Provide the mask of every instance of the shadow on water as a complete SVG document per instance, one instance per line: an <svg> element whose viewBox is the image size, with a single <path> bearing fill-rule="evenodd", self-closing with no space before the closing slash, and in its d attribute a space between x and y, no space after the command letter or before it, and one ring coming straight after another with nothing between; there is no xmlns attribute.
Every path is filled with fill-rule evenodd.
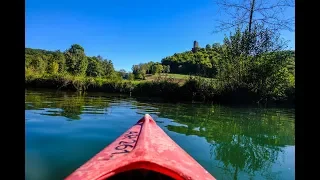
<svg viewBox="0 0 320 180"><path fill-rule="evenodd" d="M113 113L110 108L113 106L120 106L125 109L122 113L126 111L133 110L140 115L147 113L151 114L160 125L170 131L183 135L187 138L193 136L204 138L209 145L210 161L214 162L211 172L219 169L219 174L216 178L223 179L263 179L281 179L281 175L272 169L275 164L280 163L281 155L285 156L285 152L284 148L288 146L295 146L294 123L294 109L281 109L271 108L267 109L255 108L233 108L216 105L156 103L152 102L142 102L130 97L116 95L92 94L83 95L63 92L47 92L43 94L32 92L26 93L25 100L25 110L41 110L41 115L52 116L62 116L68 118L68 120L80 120L82 114L98 114L105 115ZM123 117L127 114L121 114Z"/></svg>

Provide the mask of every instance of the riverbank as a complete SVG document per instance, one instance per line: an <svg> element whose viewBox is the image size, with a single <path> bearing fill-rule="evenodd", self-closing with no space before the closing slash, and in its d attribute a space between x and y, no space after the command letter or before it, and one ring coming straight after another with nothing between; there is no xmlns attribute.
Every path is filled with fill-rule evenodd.
<svg viewBox="0 0 320 180"><path fill-rule="evenodd" d="M26 88L42 88L59 90L95 92L114 93L119 93L142 97L147 97L162 98L169 101L194 101L224 104L268 104L272 105L277 104L281 105L286 104L290 105L294 104L295 88L288 88L285 93L280 96L262 95L258 92L254 92L244 85L235 85L231 86L213 79L197 77L198 76L191 76L183 83L179 83L173 78L164 76L160 76L150 81L135 81L94 77L74 76L64 74L58 75L26 76L25 85Z"/></svg>

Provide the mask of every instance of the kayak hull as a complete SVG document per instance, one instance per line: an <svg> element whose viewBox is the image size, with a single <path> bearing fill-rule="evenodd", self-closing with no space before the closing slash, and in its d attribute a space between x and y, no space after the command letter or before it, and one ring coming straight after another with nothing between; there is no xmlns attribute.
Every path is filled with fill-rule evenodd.
<svg viewBox="0 0 320 180"><path fill-rule="evenodd" d="M100 180L109 178L120 173L141 169L156 172L178 180L188 179L215 180L215 178L209 173L196 161L178 145L157 125L150 115L146 114L144 117L113 142L66 178L66 180Z"/></svg>

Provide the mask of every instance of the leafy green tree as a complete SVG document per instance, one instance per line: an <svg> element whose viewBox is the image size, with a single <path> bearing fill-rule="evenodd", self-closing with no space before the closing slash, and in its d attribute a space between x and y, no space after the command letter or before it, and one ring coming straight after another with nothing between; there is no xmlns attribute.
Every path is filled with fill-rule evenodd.
<svg viewBox="0 0 320 180"><path fill-rule="evenodd" d="M106 59L102 61L103 76L104 75L106 77L111 77L114 73L115 72L113 64L111 60L108 60Z"/></svg>
<svg viewBox="0 0 320 180"><path fill-rule="evenodd" d="M66 60L64 54L58 50L54 52L52 58L53 58L53 62L54 62L58 63L59 67L58 72L61 73L65 72L66 70Z"/></svg>
<svg viewBox="0 0 320 180"><path fill-rule="evenodd" d="M143 65L146 70L146 74L152 74L152 67L155 63L153 61L149 61L151 62L146 63Z"/></svg>
<svg viewBox="0 0 320 180"><path fill-rule="evenodd" d="M88 57L88 66L86 71L86 75L88 76L95 77L101 76L103 75L103 71L102 62L96 57Z"/></svg>
<svg viewBox="0 0 320 180"><path fill-rule="evenodd" d="M252 92L258 94L261 98L260 100L267 99L280 99L285 98L286 89L294 86L294 75L289 69L292 64L293 58L293 54L285 51L281 51L286 45L279 38L279 34L276 34L261 25L255 25L249 33L248 29L243 32L239 29L229 37L225 38L223 47L221 49L221 55L219 59L218 66L219 72L218 79L234 89L241 87L245 87Z"/></svg>
<svg viewBox="0 0 320 180"><path fill-rule="evenodd" d="M126 79L130 80L134 80L134 74L132 73L128 73L128 78Z"/></svg>
<svg viewBox="0 0 320 180"><path fill-rule="evenodd" d="M77 44L73 44L69 49L65 51L65 53L67 69L68 72L74 75L85 75L87 68L88 64L88 60L85 54L84 49L84 48Z"/></svg>
<svg viewBox="0 0 320 180"><path fill-rule="evenodd" d="M290 59L291 57L287 54L279 52L270 52L272 53L267 53L259 57L254 61L253 61L248 74L245 79L246 82L252 90L260 94L261 100L265 98L266 99L270 99L276 97L281 99L286 97L285 91L289 88L294 87L294 75L289 69Z"/></svg>
<svg viewBox="0 0 320 180"><path fill-rule="evenodd" d="M133 65L132 70L133 75L134 73L135 79L145 79L146 71L146 69L144 65L142 64L138 64L140 65Z"/></svg>
<svg viewBox="0 0 320 180"><path fill-rule="evenodd" d="M52 62L51 67L51 72L49 73L53 74L57 74L59 70L59 64L56 62Z"/></svg>
<svg viewBox="0 0 320 180"><path fill-rule="evenodd" d="M151 72L154 76L154 74L158 74L162 72L164 68L163 67L161 64L157 63L155 65L154 63L152 67L151 68Z"/></svg>
<svg viewBox="0 0 320 180"><path fill-rule="evenodd" d="M30 64L29 62L29 67L33 67L31 68L33 69L37 72L41 74L45 73L47 65L47 64L40 55L36 55L33 59L32 57Z"/></svg>
<svg viewBox="0 0 320 180"><path fill-rule="evenodd" d="M172 73L185 74L191 74L203 76L208 77L215 77L216 73L216 70L215 63L213 63L213 59L217 59L216 57L219 53L217 48L199 48L196 52L188 51L180 53L175 53L174 55L163 58L161 62L163 66L170 66L170 72Z"/></svg>
<svg viewBox="0 0 320 180"><path fill-rule="evenodd" d="M62 73L65 72L65 56L60 51L56 51L45 55L46 59L45 57L47 64L47 73L52 74Z"/></svg>

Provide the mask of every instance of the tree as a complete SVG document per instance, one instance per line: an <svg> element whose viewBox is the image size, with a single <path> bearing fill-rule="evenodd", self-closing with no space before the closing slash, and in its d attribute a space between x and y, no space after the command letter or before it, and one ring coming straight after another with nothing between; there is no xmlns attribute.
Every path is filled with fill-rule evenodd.
<svg viewBox="0 0 320 180"><path fill-rule="evenodd" d="M247 76L243 78L245 82L253 91L258 92L261 98L260 100L276 99L278 100L286 98L286 90L290 88L295 86L294 83L294 72L290 72L290 66L289 66L292 62L291 55L287 53L283 52L272 52L270 53L266 53L257 58L251 65L248 69Z"/></svg>
<svg viewBox="0 0 320 180"><path fill-rule="evenodd" d="M59 64L57 62L53 62L51 66L51 74L57 74L59 70Z"/></svg>
<svg viewBox="0 0 320 180"><path fill-rule="evenodd" d="M235 33L224 39L224 44L220 49L220 56L217 63L218 69L218 79L226 84L234 90L240 87L245 88L254 93L258 94L261 99L267 100L271 98L275 100L278 98L284 98L286 89L294 86L294 78L292 69L293 61L295 60L292 59L294 54L286 51L281 51L286 44L279 40L279 35L269 31L269 30L261 25L254 25L251 32L247 29L243 32L241 32L239 27Z"/></svg>
<svg viewBox="0 0 320 180"><path fill-rule="evenodd" d="M132 73L128 73L128 75L127 79L130 80L134 80L134 74Z"/></svg>
<svg viewBox="0 0 320 180"><path fill-rule="evenodd" d="M41 56L42 55L36 55L35 57L31 59L31 61L29 65L30 66L37 72L41 74L45 73L46 67L47 69L47 64L43 59Z"/></svg>
<svg viewBox="0 0 320 180"><path fill-rule="evenodd" d="M154 74L158 74L162 72L164 68L163 67L160 63L156 63L152 65L151 70L151 72L154 76Z"/></svg>
<svg viewBox="0 0 320 180"><path fill-rule="evenodd" d="M77 44L73 44L65 53L67 69L68 72L74 75L84 75L86 72L88 64L88 60L84 52L84 48Z"/></svg>
<svg viewBox="0 0 320 180"><path fill-rule="evenodd" d="M133 65L132 70L133 75L134 73L135 79L145 79L146 71L145 66L144 68L144 64L141 64L137 65Z"/></svg>
<svg viewBox="0 0 320 180"><path fill-rule="evenodd" d="M294 8L294 0L276 0L272 1L258 0L216 0L216 4L219 6L219 10L223 11L223 18L217 16L217 24L214 32L219 32L239 27L241 28L247 28L250 33L254 24L264 24L270 30L274 32L281 30L288 30L293 31L294 27L294 17L288 17L283 13L289 8Z"/></svg>
<svg viewBox="0 0 320 180"><path fill-rule="evenodd" d="M218 53L219 48L214 47L216 48L199 48L197 52L193 53L192 51L188 51L180 53L175 53L174 55L163 58L161 62L164 67L164 72L167 72L165 68L165 66L169 66L169 72L173 73L184 74L196 74L201 76L210 77L214 77L216 73L215 74L216 69L214 64L213 61L219 52Z"/></svg>
<svg viewBox="0 0 320 180"><path fill-rule="evenodd" d="M104 75L106 77L111 77L114 73L114 67L112 62L113 61L109 60L106 59L102 61L103 76Z"/></svg>
<svg viewBox="0 0 320 180"><path fill-rule="evenodd" d="M206 50L210 50L211 49L211 45L209 44L206 45Z"/></svg>
<svg viewBox="0 0 320 180"><path fill-rule="evenodd" d="M51 57L52 58L51 61L50 59L51 63L57 63L58 65L58 72L61 73L65 72L66 68L66 60L64 54L62 53L58 50L56 51L55 51ZM55 66L57 65L53 65L51 66Z"/></svg>
<svg viewBox="0 0 320 180"><path fill-rule="evenodd" d="M102 62L96 57L88 57L88 66L86 71L86 75L88 76L95 77L101 76L103 75L103 71Z"/></svg>
<svg viewBox="0 0 320 180"><path fill-rule="evenodd" d="M216 43L212 44L212 49L216 50L217 49L222 46L219 44L221 43Z"/></svg>
<svg viewBox="0 0 320 180"><path fill-rule="evenodd" d="M126 70L122 69L121 70L120 68L119 73L122 75L120 76L124 78L125 77L127 73Z"/></svg>
<svg viewBox="0 0 320 180"><path fill-rule="evenodd" d="M149 62L145 64L144 65L146 69L146 74L152 74L152 70L151 70L153 65L156 64L152 61Z"/></svg>

